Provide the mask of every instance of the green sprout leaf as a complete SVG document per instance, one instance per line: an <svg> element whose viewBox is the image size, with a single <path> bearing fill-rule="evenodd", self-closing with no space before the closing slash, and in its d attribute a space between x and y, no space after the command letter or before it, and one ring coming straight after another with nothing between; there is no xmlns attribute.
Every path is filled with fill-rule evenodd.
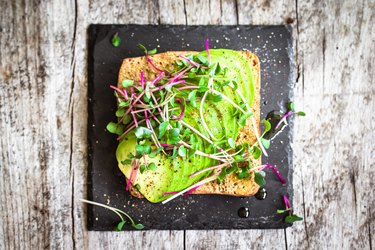
<svg viewBox="0 0 375 250"><path fill-rule="evenodd" d="M194 149L189 149L187 152L188 158L190 158L195 155L196 150Z"/></svg>
<svg viewBox="0 0 375 250"><path fill-rule="evenodd" d="M270 140L263 138L261 138L261 142L264 147L264 148L269 149L270 145Z"/></svg>
<svg viewBox="0 0 375 250"><path fill-rule="evenodd" d="M118 32L116 32L113 36L111 40L112 45L115 47L119 47L121 43L121 39L118 35Z"/></svg>
<svg viewBox="0 0 375 250"><path fill-rule="evenodd" d="M228 143L230 147L234 149L236 146L233 138L229 137L231 138L228 138Z"/></svg>
<svg viewBox="0 0 375 250"><path fill-rule="evenodd" d="M124 88L129 88L127 87L133 86L134 82L133 80L125 79L121 81L121 83Z"/></svg>
<svg viewBox="0 0 375 250"><path fill-rule="evenodd" d="M293 111L295 110L295 107L294 102L290 102L292 101L288 102L287 107L288 105L288 110Z"/></svg>
<svg viewBox="0 0 375 250"><path fill-rule="evenodd" d="M250 175L250 174L247 168L245 167L241 168L240 167L240 172L238 174L238 178L240 179L244 179L249 177Z"/></svg>
<svg viewBox="0 0 375 250"><path fill-rule="evenodd" d="M114 122L110 122L106 127L107 130L111 133L115 134L120 135L122 134L124 129L124 125L122 124L118 124Z"/></svg>
<svg viewBox="0 0 375 250"><path fill-rule="evenodd" d="M141 165L140 168L140 172L142 173L146 170L146 166L145 165Z"/></svg>
<svg viewBox="0 0 375 250"><path fill-rule="evenodd" d="M260 148L256 146L254 146L253 149L252 155L254 159L257 159L261 156L262 152Z"/></svg>
<svg viewBox="0 0 375 250"><path fill-rule="evenodd" d="M199 86L201 87L205 86L205 81L204 77L201 77L199 81ZM208 88L207 89L208 91Z"/></svg>
<svg viewBox="0 0 375 250"><path fill-rule="evenodd" d="M266 183L265 178L265 173L262 171L258 172L256 172L254 178L255 182L260 186L265 186Z"/></svg>
<svg viewBox="0 0 375 250"><path fill-rule="evenodd" d="M298 116L305 116L306 115L305 112L301 111L300 111L296 113Z"/></svg>
<svg viewBox="0 0 375 250"><path fill-rule="evenodd" d="M231 167L226 168L226 172L228 176L230 174L238 171L238 165L234 163Z"/></svg>
<svg viewBox="0 0 375 250"><path fill-rule="evenodd" d="M222 71L222 69L219 62L218 61L215 73L215 75L219 75Z"/></svg>
<svg viewBox="0 0 375 250"><path fill-rule="evenodd" d="M144 225L140 223L136 224L132 224L132 227L139 230L144 229Z"/></svg>
<svg viewBox="0 0 375 250"><path fill-rule="evenodd" d="M213 99L212 97L213 102L220 102L222 99L222 95L218 94L220 95L213 95Z"/></svg>
<svg viewBox="0 0 375 250"><path fill-rule="evenodd" d="M152 162L152 163L149 164L147 168L150 170L155 171L156 169L156 164Z"/></svg>
<svg viewBox="0 0 375 250"><path fill-rule="evenodd" d="M129 159L127 159L120 162L122 163L120 164L125 165L130 165L132 161Z"/></svg>
<svg viewBox="0 0 375 250"><path fill-rule="evenodd" d="M171 159L175 159L178 153L178 148L176 145L173 149L173 153L172 154Z"/></svg>
<svg viewBox="0 0 375 250"><path fill-rule="evenodd" d="M281 209L278 209L277 212L279 214L284 213L291 210L291 208L287 209L283 209L285 210Z"/></svg>
<svg viewBox="0 0 375 250"><path fill-rule="evenodd" d="M142 50L147 54L147 50L145 46L142 44L138 44L137 47Z"/></svg>
<svg viewBox="0 0 375 250"><path fill-rule="evenodd" d="M131 101L131 99L127 100L129 101L123 102L125 101L120 101L118 107L119 105L119 109L120 108L128 107L130 105Z"/></svg>
<svg viewBox="0 0 375 250"><path fill-rule="evenodd" d="M198 86L200 87L196 90L201 93L208 91L210 89L206 86ZM201 79L203 79L202 77Z"/></svg>
<svg viewBox="0 0 375 250"><path fill-rule="evenodd" d="M193 107L197 107L196 98L196 96L197 90L193 90L195 91L190 92L188 96L188 98L190 102Z"/></svg>
<svg viewBox="0 0 375 250"><path fill-rule="evenodd" d="M182 157L185 157L186 155L186 149L183 145L179 147L178 151L178 155Z"/></svg>
<svg viewBox="0 0 375 250"><path fill-rule="evenodd" d="M124 115L125 111L123 108L121 108L117 110L115 114L116 116L117 117L122 117Z"/></svg>
<svg viewBox="0 0 375 250"><path fill-rule="evenodd" d="M224 180L227 174L226 170L227 169L223 168L218 177L219 184L220 182L221 184L222 180Z"/></svg>
<svg viewBox="0 0 375 250"><path fill-rule="evenodd" d="M246 125L246 120L253 115L251 112L248 112L244 114L239 118L238 124L243 127L244 126Z"/></svg>
<svg viewBox="0 0 375 250"><path fill-rule="evenodd" d="M140 188L140 184L136 184L135 187L137 190L140 190L141 186Z"/></svg>
<svg viewBox="0 0 375 250"><path fill-rule="evenodd" d="M234 158L235 162L243 162L244 161L244 157L241 155L235 155Z"/></svg>
<svg viewBox="0 0 375 250"><path fill-rule="evenodd" d="M196 73L194 72L189 72L188 74L188 78L195 78L196 77Z"/></svg>
<svg viewBox="0 0 375 250"><path fill-rule="evenodd" d="M116 231L122 231L123 228L126 222L127 221L120 221L117 226L116 229Z"/></svg>
<svg viewBox="0 0 375 250"><path fill-rule="evenodd" d="M140 155L142 155L145 151L145 149L143 145L136 145L136 149L135 147L136 151L136 153Z"/></svg>
<svg viewBox="0 0 375 250"><path fill-rule="evenodd" d="M165 134L167 130L167 128L169 124L169 122L167 121L162 122L159 126L159 139L163 137Z"/></svg>
<svg viewBox="0 0 375 250"><path fill-rule="evenodd" d="M271 123L267 120L262 120L261 122L263 123L265 127L263 133L265 133L271 130Z"/></svg>
<svg viewBox="0 0 375 250"><path fill-rule="evenodd" d="M174 129L169 129L167 132L167 143L170 144L177 144L180 140L179 133L180 135L180 130L177 128L172 128Z"/></svg>
<svg viewBox="0 0 375 250"><path fill-rule="evenodd" d="M132 119L131 115L129 114L128 114L121 119L123 119L122 123L125 125L129 123Z"/></svg>
<svg viewBox="0 0 375 250"><path fill-rule="evenodd" d="M238 88L238 85L236 81L231 81L229 85L231 87L235 90Z"/></svg>
<svg viewBox="0 0 375 250"><path fill-rule="evenodd" d="M217 67L218 64L216 62L215 64L211 66L208 72L209 77L210 76L214 76L216 71Z"/></svg>
<svg viewBox="0 0 375 250"><path fill-rule="evenodd" d="M170 98L170 102L172 107L175 107L175 97L174 96Z"/></svg>
<svg viewBox="0 0 375 250"><path fill-rule="evenodd" d="M219 85L222 87L228 86L231 82L229 81L225 81L227 82L223 82L222 84Z"/></svg>
<svg viewBox="0 0 375 250"><path fill-rule="evenodd" d="M181 138L183 139L189 135L190 135L191 131L189 128L186 128Z"/></svg>
<svg viewBox="0 0 375 250"><path fill-rule="evenodd" d="M150 154L151 152L151 146L149 144L145 144L144 146L143 144L144 150L144 151L146 154Z"/></svg>
<svg viewBox="0 0 375 250"><path fill-rule="evenodd" d="M148 50L147 54L148 52L148 55L153 55L157 53L157 49L155 48L151 50Z"/></svg>
<svg viewBox="0 0 375 250"><path fill-rule="evenodd" d="M205 57L201 55L198 55L196 56L199 61L205 66L208 66L208 59Z"/></svg>
<svg viewBox="0 0 375 250"><path fill-rule="evenodd" d="M288 223L292 223L296 221L301 221L304 219L294 214L293 214L291 215L286 216L285 221L286 222Z"/></svg>
<svg viewBox="0 0 375 250"><path fill-rule="evenodd" d="M153 132L149 129L145 127L140 126L135 129L135 134L138 139L150 138L152 133Z"/></svg>

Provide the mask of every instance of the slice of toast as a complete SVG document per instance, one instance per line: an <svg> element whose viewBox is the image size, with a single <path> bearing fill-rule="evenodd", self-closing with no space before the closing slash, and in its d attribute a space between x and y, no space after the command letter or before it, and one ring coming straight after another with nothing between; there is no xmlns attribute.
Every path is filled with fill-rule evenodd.
<svg viewBox="0 0 375 250"><path fill-rule="evenodd" d="M234 173L225 178L221 184L214 181L204 185L195 190L194 194L217 194L239 196L250 196L255 195L260 186L255 183L253 173L249 178L243 179L239 179ZM146 79L152 79L156 77L159 72L154 69L147 61L146 56L141 57L131 58L124 59L119 72L118 83L118 87L121 87L121 83L123 79L139 79L140 71L143 71ZM254 54L250 52L239 51L250 63L252 67L255 87L254 98L251 108L258 127L258 134L260 131L260 66L258 57ZM174 61L181 55L195 54L195 51L171 51L151 56L151 59L155 66L162 69L172 70L175 66ZM255 132L248 119L247 125L240 130L237 142L238 143L248 142L250 146L256 141ZM131 188L131 195L139 198L143 196L134 188ZM261 165L261 158L253 161L253 166L257 166Z"/></svg>

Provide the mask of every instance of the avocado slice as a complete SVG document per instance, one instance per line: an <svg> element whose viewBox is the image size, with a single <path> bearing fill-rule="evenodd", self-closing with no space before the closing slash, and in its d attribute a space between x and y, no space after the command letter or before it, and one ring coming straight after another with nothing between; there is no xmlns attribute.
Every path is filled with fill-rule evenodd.
<svg viewBox="0 0 375 250"><path fill-rule="evenodd" d="M142 173L138 173L136 183L134 184L139 184L139 190L145 197L149 201L155 203L160 202L170 197L162 194L166 192L180 191L188 187L209 175L209 171L189 179L190 175L205 168L218 164L218 162L210 158L195 155L188 159L184 159L177 157L173 160L167 155L161 153L154 158L146 157L148 163L154 162L157 167L155 171L149 170ZM250 106L254 98L255 87L252 70L250 63L245 57L236 51L225 49L212 49L210 52L211 62L214 63L218 62L222 68L228 67L227 76L232 79L236 79L239 88ZM236 119L233 115L235 110L231 104L224 100L215 103L206 101L204 108L205 121L215 137L225 141L230 137L236 140L239 129ZM136 138L133 131L125 136L119 144L116 153L119 168L128 179L130 177L131 169L131 165L121 163L128 158L129 153L135 153ZM197 109L189 105L186 107L183 121L189 124L207 136L207 134L200 121L199 112L199 102ZM204 140L197 138L195 147L207 153L212 153L214 149ZM240 100L232 88L225 88L223 93L230 98L238 103ZM206 50L199 53L200 55L207 56Z"/></svg>

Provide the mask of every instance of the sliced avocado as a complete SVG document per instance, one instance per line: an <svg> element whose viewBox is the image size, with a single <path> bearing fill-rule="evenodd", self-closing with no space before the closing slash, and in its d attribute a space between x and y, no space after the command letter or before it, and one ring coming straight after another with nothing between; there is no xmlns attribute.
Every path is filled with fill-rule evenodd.
<svg viewBox="0 0 375 250"><path fill-rule="evenodd" d="M210 158L197 155L192 156L189 160L178 157L172 160L168 155L160 154L154 158L145 157L148 163L154 162L157 167L155 171L148 170L143 173L138 173L135 183L140 185L140 192L151 202L161 202L170 196L162 195L166 192L181 191L209 175L210 171L205 172L190 179L190 175L205 168L218 164L218 162ZM239 88L250 106L254 98L255 87L253 78L253 74L250 63L242 54L232 50L222 49L214 49L210 51L211 63L219 62L222 69L228 67L227 77L236 79ZM204 106L204 112L205 120L212 133L219 139L223 138L225 142L230 136L235 140L238 135L238 127L236 118L233 115L235 110L231 104L224 100L215 103L207 102ZM117 148L116 155L120 169L128 179L130 176L132 165L123 165L121 162L127 159L129 153L135 153L136 138L133 131L122 139ZM200 121L199 110L199 101L197 109L187 104L183 120L205 135L208 136ZM209 154L210 144L198 137L195 147ZM222 93L238 103L240 99L232 88L226 87ZM198 53L207 57L207 53L203 51Z"/></svg>

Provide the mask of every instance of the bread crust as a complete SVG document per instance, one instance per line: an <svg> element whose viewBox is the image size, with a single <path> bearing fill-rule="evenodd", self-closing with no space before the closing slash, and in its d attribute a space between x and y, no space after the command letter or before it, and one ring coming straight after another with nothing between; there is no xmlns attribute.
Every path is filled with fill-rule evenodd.
<svg viewBox="0 0 375 250"><path fill-rule="evenodd" d="M220 185L215 181L203 185L196 190L193 194L216 194L238 196L252 196L256 194L259 189L259 185L256 184L254 180L254 174L252 173L249 178L243 179L239 179L234 173L226 177ZM129 58L124 59L119 72L118 83L118 87L121 87L121 83L123 79L139 79L141 69L144 73L146 79L152 79L156 77L159 72L150 66L145 56L141 57ZM255 88L254 99L251 108L257 125L258 133L260 133L260 65L258 57L254 54L250 52L238 51L250 62L253 72ZM174 62L178 57L180 55L196 54L196 51L170 51L151 56L152 62L159 68L171 70L175 67ZM236 142L240 144L246 142L247 142L251 145L256 142L256 138L253 127L251 123L249 118L246 125L239 131L239 135ZM136 197L140 198L143 197L136 188L131 188L131 194ZM254 167L261 165L261 158L252 161Z"/></svg>

